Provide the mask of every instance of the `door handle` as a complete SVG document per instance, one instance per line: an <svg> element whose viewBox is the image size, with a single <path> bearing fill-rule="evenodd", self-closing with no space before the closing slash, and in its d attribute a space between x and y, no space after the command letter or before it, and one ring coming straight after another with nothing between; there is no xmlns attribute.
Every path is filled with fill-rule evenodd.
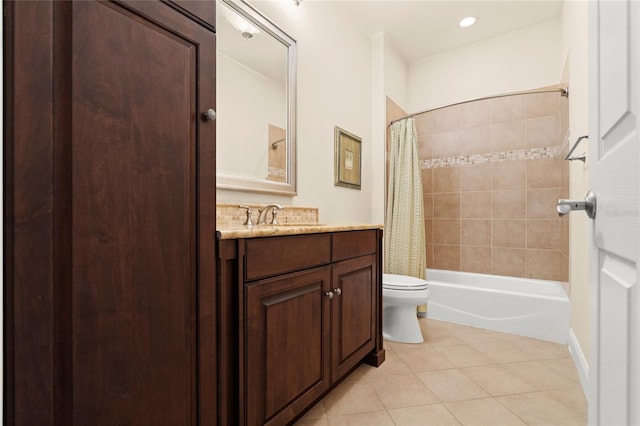
<svg viewBox="0 0 640 426"><path fill-rule="evenodd" d="M584 210L589 218L594 219L596 215L596 205L597 205L595 193L591 190L589 190L584 200L564 199L559 199L557 205L557 209L559 216L563 216L567 214L571 211L578 210Z"/></svg>

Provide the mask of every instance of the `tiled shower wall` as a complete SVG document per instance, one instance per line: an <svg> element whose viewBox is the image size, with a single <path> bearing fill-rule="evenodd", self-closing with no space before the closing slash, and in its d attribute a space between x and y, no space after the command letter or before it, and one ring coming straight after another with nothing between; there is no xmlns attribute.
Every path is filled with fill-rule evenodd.
<svg viewBox="0 0 640 426"><path fill-rule="evenodd" d="M557 92L507 96L450 106L416 116L424 195L428 267L432 268L564 281L568 281L568 218L558 218L556 207L558 198L568 198L569 163L563 159L567 149L568 101Z"/></svg>

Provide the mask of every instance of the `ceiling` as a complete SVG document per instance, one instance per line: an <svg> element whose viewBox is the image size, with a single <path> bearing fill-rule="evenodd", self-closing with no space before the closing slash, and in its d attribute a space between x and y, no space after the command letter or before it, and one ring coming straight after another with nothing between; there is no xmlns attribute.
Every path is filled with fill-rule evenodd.
<svg viewBox="0 0 640 426"><path fill-rule="evenodd" d="M337 0L340 6L371 35L382 31L408 63L419 59L486 39L523 27L561 16L562 0L496 0L492 1L478 0L465 1L459 0L412 0ZM469 28L460 28L457 23L466 16L475 16L478 21Z"/></svg>

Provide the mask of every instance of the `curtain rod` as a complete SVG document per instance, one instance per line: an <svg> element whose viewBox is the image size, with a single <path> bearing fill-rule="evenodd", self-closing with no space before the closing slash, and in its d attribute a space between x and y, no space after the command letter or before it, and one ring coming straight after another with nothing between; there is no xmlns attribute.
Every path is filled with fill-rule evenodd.
<svg viewBox="0 0 640 426"><path fill-rule="evenodd" d="M463 104L473 102L516 95L528 94L543 93L556 92L560 92L561 96L568 97L569 93L568 87L566 88L544 89L509 93L507 94L489 96L481 98L459 102L448 105L443 106L422 111L407 115L398 119L392 120L389 124L389 126L396 122L419 115L430 112L449 107Z"/></svg>

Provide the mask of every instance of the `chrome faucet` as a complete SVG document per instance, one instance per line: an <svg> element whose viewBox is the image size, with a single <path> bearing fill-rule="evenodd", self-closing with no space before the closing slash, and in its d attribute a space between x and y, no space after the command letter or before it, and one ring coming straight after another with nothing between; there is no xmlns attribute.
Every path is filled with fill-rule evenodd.
<svg viewBox="0 0 640 426"><path fill-rule="evenodd" d="M259 210L259 216L256 224L270 224L274 225L278 224L277 217L277 212L284 208L278 204L270 204ZM271 221L267 223L267 214L270 210L272 214Z"/></svg>

